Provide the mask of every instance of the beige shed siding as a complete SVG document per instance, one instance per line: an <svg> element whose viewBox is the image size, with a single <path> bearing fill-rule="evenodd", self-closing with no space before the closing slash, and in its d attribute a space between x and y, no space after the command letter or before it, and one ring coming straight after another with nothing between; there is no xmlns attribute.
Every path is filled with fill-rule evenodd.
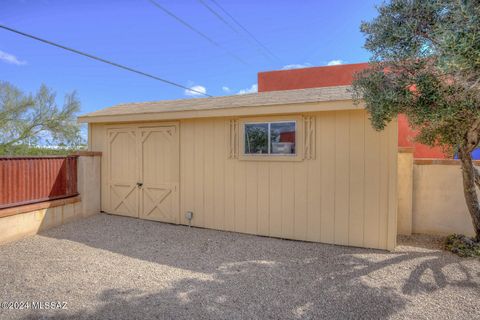
<svg viewBox="0 0 480 320"><path fill-rule="evenodd" d="M256 161L229 159L230 125L228 118L180 119L180 224L188 224L183 213L191 210L194 214L192 225L201 227L277 237L337 244L386 249L394 249L396 234L396 151L396 123L390 124L384 132L377 132L372 129L364 110L311 112L315 122L315 154L313 159L298 161ZM90 124L92 134L91 147L93 151L105 151L105 124ZM106 184L103 178L102 193L106 193ZM101 172L106 172L106 164L103 160Z"/></svg>

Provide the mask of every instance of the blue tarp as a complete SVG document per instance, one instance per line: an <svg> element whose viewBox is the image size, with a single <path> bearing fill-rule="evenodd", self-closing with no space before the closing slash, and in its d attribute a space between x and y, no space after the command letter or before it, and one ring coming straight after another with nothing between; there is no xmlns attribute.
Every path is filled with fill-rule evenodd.
<svg viewBox="0 0 480 320"><path fill-rule="evenodd" d="M480 160L480 149L475 149L472 153L472 159L476 160ZM458 159L458 154L456 153L454 157L456 159Z"/></svg>

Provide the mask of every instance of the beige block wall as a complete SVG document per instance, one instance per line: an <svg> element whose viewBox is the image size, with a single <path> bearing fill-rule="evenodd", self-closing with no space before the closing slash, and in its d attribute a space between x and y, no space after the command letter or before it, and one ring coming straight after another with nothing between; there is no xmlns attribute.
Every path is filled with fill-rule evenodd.
<svg viewBox="0 0 480 320"><path fill-rule="evenodd" d="M471 219L466 206L463 191L461 168L459 164L452 164L452 160L438 160L432 161L419 159L415 161L412 153L398 153L398 160L398 190L399 194L398 211L398 234L409 234L414 233L438 235L447 235L456 233L474 236L474 232Z"/></svg>
<svg viewBox="0 0 480 320"><path fill-rule="evenodd" d="M412 234L412 208L413 186L413 150L402 150L398 154L398 205L397 226L398 234L407 235Z"/></svg>
<svg viewBox="0 0 480 320"><path fill-rule="evenodd" d="M77 202L55 207L35 210L14 215L0 218L0 244L6 243L24 238L28 236L34 235L41 231L49 229L77 219L83 217L81 202Z"/></svg>
<svg viewBox="0 0 480 320"><path fill-rule="evenodd" d="M460 165L423 165L415 164L413 172L412 232L417 233L447 235L453 233L459 233L473 236L474 232L471 219L466 206L464 197L461 170Z"/></svg>
<svg viewBox="0 0 480 320"><path fill-rule="evenodd" d="M41 231L67 223L100 212L100 202L100 156L80 156L78 160L78 190L80 194L77 200L71 198L63 200L56 200L51 203L56 206L42 209L31 209L35 207L44 207L48 205L43 203L25 206L25 212L19 213L13 215L5 216L0 218L0 244L6 243L17 240L36 234ZM60 204L63 202L68 202L65 204Z"/></svg>
<svg viewBox="0 0 480 320"><path fill-rule="evenodd" d="M101 195L100 190L101 168L101 154L86 156L80 156L78 159L78 173L77 177L78 181L78 191L82 198L82 211L84 216L89 216L100 212Z"/></svg>

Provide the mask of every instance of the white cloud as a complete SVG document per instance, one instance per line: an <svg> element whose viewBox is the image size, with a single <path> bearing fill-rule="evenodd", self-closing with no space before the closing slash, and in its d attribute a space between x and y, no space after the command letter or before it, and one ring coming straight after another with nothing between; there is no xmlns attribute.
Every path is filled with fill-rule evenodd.
<svg viewBox="0 0 480 320"><path fill-rule="evenodd" d="M15 56L13 55L0 50L0 60L6 63L18 65L25 65L26 63L26 61L20 60Z"/></svg>
<svg viewBox="0 0 480 320"><path fill-rule="evenodd" d="M222 86L222 90L227 93L228 93L232 90L230 88L226 86Z"/></svg>
<svg viewBox="0 0 480 320"><path fill-rule="evenodd" d="M258 92L258 85L256 84L252 84L250 88L243 89L237 92L239 93L236 94L247 94L254 93Z"/></svg>
<svg viewBox="0 0 480 320"><path fill-rule="evenodd" d="M186 89L184 90L185 95L190 96L202 96L202 95L207 93L207 91L205 87L200 85L195 85L190 87L190 90Z"/></svg>
<svg viewBox="0 0 480 320"><path fill-rule="evenodd" d="M303 64L289 64L282 67L282 71L283 70L297 69L310 67L312 65L309 63L305 63Z"/></svg>
<svg viewBox="0 0 480 320"><path fill-rule="evenodd" d="M344 64L344 61L339 59L335 60L332 60L327 63L327 66L332 66Z"/></svg>

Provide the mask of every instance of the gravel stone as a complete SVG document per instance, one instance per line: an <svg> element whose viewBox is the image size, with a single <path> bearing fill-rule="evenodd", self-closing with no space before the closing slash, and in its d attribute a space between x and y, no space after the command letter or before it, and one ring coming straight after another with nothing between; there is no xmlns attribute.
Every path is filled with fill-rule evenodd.
<svg viewBox="0 0 480 320"><path fill-rule="evenodd" d="M130 218L100 214L89 218L64 225L16 242L0 246L0 302L41 301L67 301L67 310L22 310L0 309L0 319L319 319L480 319L480 260L476 258L462 258L441 249L443 238L421 236L399 237L399 245L394 252L285 240L166 224Z"/></svg>

